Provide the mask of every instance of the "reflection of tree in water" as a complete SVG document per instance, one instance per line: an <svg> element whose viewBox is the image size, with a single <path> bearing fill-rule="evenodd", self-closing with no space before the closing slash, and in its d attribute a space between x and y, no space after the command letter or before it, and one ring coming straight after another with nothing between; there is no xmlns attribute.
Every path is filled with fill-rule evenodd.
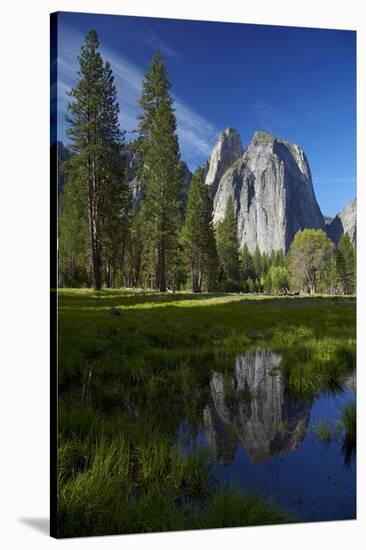
<svg viewBox="0 0 366 550"><path fill-rule="evenodd" d="M344 407L341 414L342 422L344 426L344 437L342 447L342 452L345 466L349 467L356 457L356 430L357 432L356 423L356 401L354 400L347 403ZM355 389L355 383L354 386Z"/></svg>
<svg viewBox="0 0 366 550"><path fill-rule="evenodd" d="M353 438L351 438L346 435L343 442L342 447L342 452L344 460L344 463L346 467L350 467L353 461L355 460L356 456L356 440Z"/></svg>
<svg viewBox="0 0 366 550"><path fill-rule="evenodd" d="M209 402L204 410L204 424L209 444L222 464L230 464L234 459L239 441L243 445L252 463L264 462L276 454L289 452L297 448L304 438L312 402L290 400L285 390L283 377L279 368L282 356L268 350L251 352L236 358L234 376L227 380L222 374L216 373L211 377Z"/></svg>

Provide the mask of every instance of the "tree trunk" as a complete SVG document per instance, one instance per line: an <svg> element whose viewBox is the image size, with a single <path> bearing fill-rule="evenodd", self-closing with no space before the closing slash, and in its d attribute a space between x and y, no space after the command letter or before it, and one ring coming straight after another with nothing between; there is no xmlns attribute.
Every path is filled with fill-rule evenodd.
<svg viewBox="0 0 366 550"><path fill-rule="evenodd" d="M165 263L165 250L163 246L162 246L160 262L161 263L160 272L160 292L166 292L166 282Z"/></svg>
<svg viewBox="0 0 366 550"><path fill-rule="evenodd" d="M163 241L158 244L158 255L156 269L156 288L161 292L166 292L166 285L165 262L165 250L164 243Z"/></svg>
<svg viewBox="0 0 366 550"><path fill-rule="evenodd" d="M93 289L96 290L100 290L101 288L100 265L98 255L98 251L97 251L95 243L92 242L91 247L92 271L92 275Z"/></svg>
<svg viewBox="0 0 366 550"><path fill-rule="evenodd" d="M200 288L200 275L199 270L195 265L192 270L192 292L197 293L199 293L201 289Z"/></svg>
<svg viewBox="0 0 366 550"><path fill-rule="evenodd" d="M93 209L89 208L89 226L90 248L91 270L93 289L96 290L100 290L101 286L100 269L100 265L98 247L97 242L95 225L92 214L92 210Z"/></svg>
<svg viewBox="0 0 366 550"><path fill-rule="evenodd" d="M95 202L96 196L95 164L94 158L91 162L89 158L88 164L89 174L89 190L88 203L89 225L90 248L91 256L92 279L93 289L96 290L100 290L101 286L101 281L99 247L97 229L97 211Z"/></svg>

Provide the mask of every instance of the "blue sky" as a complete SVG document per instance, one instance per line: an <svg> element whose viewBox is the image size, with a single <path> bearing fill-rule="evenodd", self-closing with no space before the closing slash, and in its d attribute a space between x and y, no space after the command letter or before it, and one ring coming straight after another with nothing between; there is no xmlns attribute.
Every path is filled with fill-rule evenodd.
<svg viewBox="0 0 366 550"><path fill-rule="evenodd" d="M351 31L312 29L115 16L67 13L60 13L58 17L58 138L67 143L64 117L68 100L66 93L76 82L77 58L85 33L93 27L97 30L104 59L110 61L115 75L121 112L120 117L121 128L128 131L127 138L132 139L136 123L142 78L156 49L162 50L168 70L175 104L181 155L192 170L207 159L219 133L230 126L238 130L246 149L255 130L265 130L279 137L299 144L304 150L310 162L316 195L323 213L332 217L356 196L356 33Z"/></svg>

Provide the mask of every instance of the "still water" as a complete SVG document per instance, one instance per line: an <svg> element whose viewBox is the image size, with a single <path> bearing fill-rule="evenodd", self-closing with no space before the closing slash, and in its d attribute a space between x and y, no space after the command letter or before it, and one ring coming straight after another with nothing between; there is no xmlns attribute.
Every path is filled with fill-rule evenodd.
<svg viewBox="0 0 366 550"><path fill-rule="evenodd" d="M287 392L280 367L282 356L267 349L236 356L234 374L229 378L220 373L214 373L209 384L207 404L202 412L202 424L195 433L191 434L187 421L181 424L179 434L186 452L202 447L209 447L215 458L212 472L214 481L224 487L238 486L255 492L295 513L303 521L350 519L356 517L356 458L347 459L343 450L344 433L338 431L338 435L326 444L314 433L319 421L325 421L332 431L336 431L343 407L356 398L355 378L351 376L341 391L321 394L313 399L295 399Z"/></svg>

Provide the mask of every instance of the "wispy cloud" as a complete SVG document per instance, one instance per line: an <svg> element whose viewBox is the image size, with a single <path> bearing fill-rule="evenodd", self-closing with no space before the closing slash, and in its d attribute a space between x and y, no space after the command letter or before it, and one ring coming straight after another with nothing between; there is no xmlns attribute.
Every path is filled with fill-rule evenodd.
<svg viewBox="0 0 366 550"><path fill-rule="evenodd" d="M211 154L212 148L219 132L217 130L211 123L191 109L183 102L175 97L175 107L179 138L186 148L193 152L198 151L202 154L207 156Z"/></svg>
<svg viewBox="0 0 366 550"><path fill-rule="evenodd" d="M141 42L149 47L154 50L159 50L167 56L172 58L179 63L182 62L182 55L178 52L170 45L160 37L150 30L144 33L137 33L136 38Z"/></svg>
<svg viewBox="0 0 366 550"><path fill-rule="evenodd" d="M205 158L209 156L218 133L219 133L212 123L197 113L178 97L174 95L174 105L177 122L177 132L179 138L182 158L193 168ZM133 132L137 126L137 117L140 111L138 102L140 97L144 71L122 55L105 47L101 46L101 52L104 59L110 62L115 78L115 83L117 88L120 107L120 123L122 128L129 132ZM59 98L59 127L61 131L61 137L65 136L66 124L64 117L69 99L66 92L76 84L78 64L77 60L84 37L72 28L66 25L61 25L59 31L58 63L59 75L58 90Z"/></svg>

